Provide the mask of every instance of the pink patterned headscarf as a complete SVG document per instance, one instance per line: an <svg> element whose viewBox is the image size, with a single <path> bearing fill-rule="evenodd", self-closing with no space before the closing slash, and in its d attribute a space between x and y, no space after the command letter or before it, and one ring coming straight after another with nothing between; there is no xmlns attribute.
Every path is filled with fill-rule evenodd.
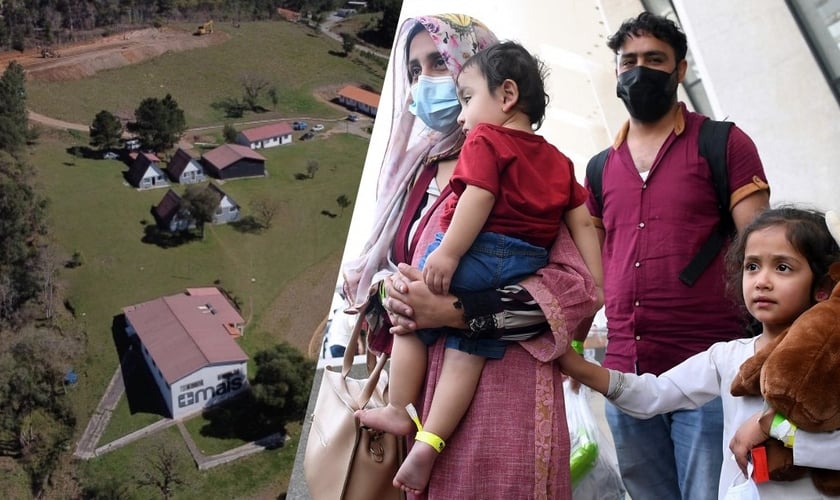
<svg viewBox="0 0 840 500"><path fill-rule="evenodd" d="M371 285L397 270L390 253L408 192L420 169L439 160L456 157L465 139L459 127L443 134L424 126L407 108L411 102L410 85L407 72L409 37L415 34L418 25L428 32L443 58L453 78L457 77L465 61L475 53L498 41L497 37L481 22L467 15L457 14L443 14L409 18L402 24L393 49L391 63L394 102L392 108L392 127L377 186L377 196L372 231L359 257L343 264L344 290L351 305L362 305L368 298Z"/></svg>

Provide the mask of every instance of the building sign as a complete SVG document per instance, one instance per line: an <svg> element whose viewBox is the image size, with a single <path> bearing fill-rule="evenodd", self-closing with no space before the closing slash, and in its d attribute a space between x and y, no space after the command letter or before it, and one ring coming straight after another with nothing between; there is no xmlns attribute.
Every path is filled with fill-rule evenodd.
<svg viewBox="0 0 840 500"><path fill-rule="evenodd" d="M192 406L199 403L204 403L217 397L241 390L245 382L245 376L237 371L219 376L221 380L216 386L203 387L178 395L177 402L178 408L184 408Z"/></svg>

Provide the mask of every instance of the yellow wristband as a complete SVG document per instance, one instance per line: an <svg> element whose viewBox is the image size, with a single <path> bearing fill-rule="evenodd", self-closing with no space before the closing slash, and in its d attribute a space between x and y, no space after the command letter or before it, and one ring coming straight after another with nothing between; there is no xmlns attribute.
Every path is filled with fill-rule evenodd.
<svg viewBox="0 0 840 500"><path fill-rule="evenodd" d="M572 349L576 352L581 355L583 355L584 349L584 342L580 340L572 340L570 345Z"/></svg>

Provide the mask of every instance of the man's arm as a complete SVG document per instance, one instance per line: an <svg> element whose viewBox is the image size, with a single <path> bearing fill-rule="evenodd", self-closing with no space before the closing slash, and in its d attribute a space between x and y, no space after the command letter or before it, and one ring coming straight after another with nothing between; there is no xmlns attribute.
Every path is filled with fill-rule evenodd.
<svg viewBox="0 0 840 500"><path fill-rule="evenodd" d="M766 190L760 190L752 193L737 203L731 210L733 219L739 235L747 225L761 212L769 207L769 192Z"/></svg>

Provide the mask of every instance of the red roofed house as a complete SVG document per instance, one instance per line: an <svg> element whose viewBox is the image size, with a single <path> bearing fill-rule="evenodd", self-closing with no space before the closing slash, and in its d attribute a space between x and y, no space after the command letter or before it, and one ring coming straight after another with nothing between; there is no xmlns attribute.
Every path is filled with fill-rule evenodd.
<svg viewBox="0 0 840 500"><path fill-rule="evenodd" d="M237 136L236 143L242 145L255 149L268 148L291 143L293 131L291 126L285 122L277 122L279 123L270 124L240 131Z"/></svg>
<svg viewBox="0 0 840 500"><path fill-rule="evenodd" d="M205 153L202 158L203 164L207 173L219 179L227 179L262 176L266 176L265 163L265 158L246 146L231 144L225 144Z"/></svg>
<svg viewBox="0 0 840 500"><path fill-rule="evenodd" d="M248 356L237 343L235 339L243 334L244 319L217 287L187 289L185 293L160 298L124 308L127 335L138 338L142 354L172 417L176 419L198 412L244 392L248 388L247 371Z"/></svg>
<svg viewBox="0 0 840 500"><path fill-rule="evenodd" d="M345 86L338 92L339 102L346 107L363 112L371 116L375 117L377 113L380 95L355 86Z"/></svg>
<svg viewBox="0 0 840 500"><path fill-rule="evenodd" d="M288 9L281 8L277 8L277 12L281 17L287 21L292 22L299 22L301 17L299 12Z"/></svg>
<svg viewBox="0 0 840 500"><path fill-rule="evenodd" d="M153 153L141 152L136 154L136 156L132 155L133 160L126 175L126 177L130 184L140 189L148 189L169 186L160 164L161 160Z"/></svg>

